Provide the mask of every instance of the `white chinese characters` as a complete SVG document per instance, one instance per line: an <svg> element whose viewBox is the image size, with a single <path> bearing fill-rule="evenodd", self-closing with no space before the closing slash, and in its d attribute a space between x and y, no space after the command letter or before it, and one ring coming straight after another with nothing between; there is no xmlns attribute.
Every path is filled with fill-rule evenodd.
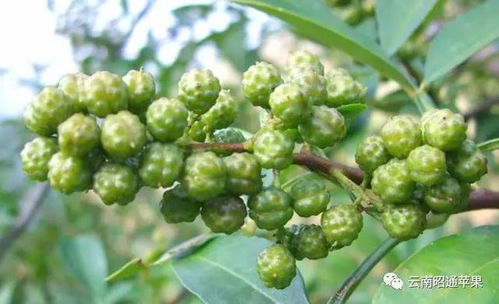
<svg viewBox="0 0 499 304"><path fill-rule="evenodd" d="M431 289L454 288L483 288L483 283L481 275L436 275L434 276L424 275L422 276L411 276L408 281L408 288Z"/></svg>

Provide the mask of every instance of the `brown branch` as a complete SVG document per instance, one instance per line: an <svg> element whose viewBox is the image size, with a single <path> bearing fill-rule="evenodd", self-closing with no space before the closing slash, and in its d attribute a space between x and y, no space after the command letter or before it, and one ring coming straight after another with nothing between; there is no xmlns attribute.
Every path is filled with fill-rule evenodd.
<svg viewBox="0 0 499 304"><path fill-rule="evenodd" d="M194 150L215 150L213 151L221 150L231 152L236 152L236 153L248 151L244 143L192 143L185 146L189 149Z"/></svg>
<svg viewBox="0 0 499 304"><path fill-rule="evenodd" d="M12 229L2 236L0 240L0 261L11 246L22 234L26 228L32 220L39 209L44 199L48 192L49 188L49 183L44 183L36 186L30 189L23 197L19 203L19 206L21 210L19 215Z"/></svg>
<svg viewBox="0 0 499 304"><path fill-rule="evenodd" d="M356 183L359 184L363 181L363 173L360 169L352 167L339 163L330 160L313 154L308 152L302 152L293 154L293 162L296 164L305 166L314 170L320 171L328 174L331 170L338 169L342 171L349 178Z"/></svg>
<svg viewBox="0 0 499 304"><path fill-rule="evenodd" d="M363 181L363 172L358 168L349 166L339 163L333 161L306 151L293 154L293 164L302 165L314 170L329 174L334 169L340 169L349 178L356 183L359 184ZM499 192L485 189L479 189L474 191L470 195L470 200L468 208L465 211L484 209L499 209ZM244 143L195 143L187 145L187 148L195 150L222 150L230 152L244 152L248 150Z"/></svg>
<svg viewBox="0 0 499 304"><path fill-rule="evenodd" d="M482 209L499 208L499 191L493 191L486 189L478 189L470 193L470 202L467 210L477 210Z"/></svg>

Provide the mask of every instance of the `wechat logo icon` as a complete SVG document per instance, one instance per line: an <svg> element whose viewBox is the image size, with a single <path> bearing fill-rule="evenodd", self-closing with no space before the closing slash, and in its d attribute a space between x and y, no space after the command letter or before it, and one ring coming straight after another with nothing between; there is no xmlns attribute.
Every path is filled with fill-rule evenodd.
<svg viewBox="0 0 499 304"><path fill-rule="evenodd" d="M386 273L383 277L383 283L384 281L385 285L388 285L397 290L403 289L402 288L404 283L403 282L395 273Z"/></svg>

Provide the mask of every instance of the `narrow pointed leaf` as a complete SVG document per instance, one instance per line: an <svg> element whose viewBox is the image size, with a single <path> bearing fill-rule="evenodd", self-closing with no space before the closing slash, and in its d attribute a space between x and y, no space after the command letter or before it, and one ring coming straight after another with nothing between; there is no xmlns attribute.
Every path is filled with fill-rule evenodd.
<svg viewBox="0 0 499 304"><path fill-rule="evenodd" d="M340 106L336 109L348 120L351 120L355 118L359 115L365 110L367 109L367 105L365 104L359 103L355 103L353 104L349 104Z"/></svg>
<svg viewBox="0 0 499 304"><path fill-rule="evenodd" d="M324 1L297 1L275 0L234 0L234 2L252 7L276 17L288 23L299 33L328 47L333 47L343 51L357 60L367 64L374 68L380 73L398 82L410 95L414 95L414 85L404 73L393 63L392 63L387 55L375 41L356 30L350 27L333 15L330 9L325 5Z"/></svg>
<svg viewBox="0 0 499 304"><path fill-rule="evenodd" d="M191 251L207 242L217 235L207 233L198 235L183 242L174 247L167 250L162 253L158 252L155 249L149 256L147 259L135 258L131 260L115 271L106 278L106 281L110 283L119 281L131 278L143 271L145 271L153 267L161 265L170 261L177 256Z"/></svg>
<svg viewBox="0 0 499 304"><path fill-rule="evenodd" d="M482 4L478 5L455 19L444 26L431 42L427 58L424 69L424 83L428 83L441 77L475 53L499 37L499 0L489 0Z"/></svg>
<svg viewBox="0 0 499 304"><path fill-rule="evenodd" d="M141 271L147 268L142 261L142 259L138 258L134 258L134 259L130 261L124 265L122 267L111 274L106 278L106 281L110 283L126 279L132 277Z"/></svg>
<svg viewBox="0 0 499 304"><path fill-rule="evenodd" d="M438 0L413 0L409 1L391 0L377 0L375 9L379 35L381 45L386 52L390 55L394 54L410 36L414 31L423 21L433 8L437 4Z"/></svg>

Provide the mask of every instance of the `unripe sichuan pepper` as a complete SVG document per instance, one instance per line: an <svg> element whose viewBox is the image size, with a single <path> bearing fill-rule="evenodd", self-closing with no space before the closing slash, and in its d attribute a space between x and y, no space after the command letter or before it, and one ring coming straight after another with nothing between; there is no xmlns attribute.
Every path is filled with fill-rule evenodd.
<svg viewBox="0 0 499 304"><path fill-rule="evenodd" d="M283 289L290 285L291 282L296 275L296 264L295 259L289 250L281 244L275 244L261 252L257 261L257 271L260 278L266 287L279 289Z"/></svg>

